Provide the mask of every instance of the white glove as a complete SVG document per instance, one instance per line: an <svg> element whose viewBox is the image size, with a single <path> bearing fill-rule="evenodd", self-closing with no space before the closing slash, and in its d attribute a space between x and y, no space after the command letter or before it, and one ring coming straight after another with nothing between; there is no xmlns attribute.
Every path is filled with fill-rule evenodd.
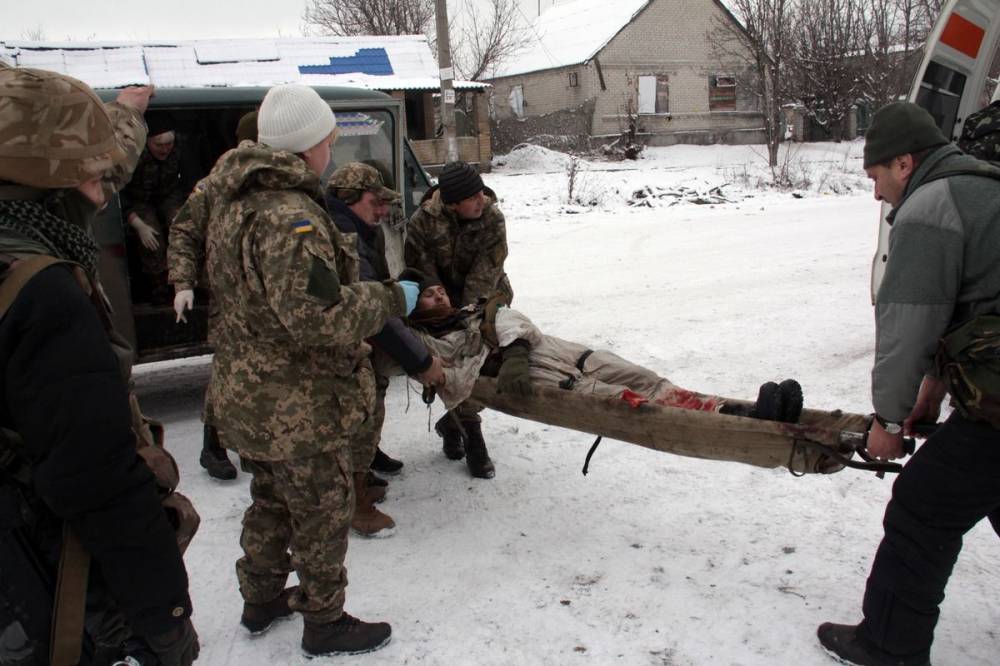
<svg viewBox="0 0 1000 666"><path fill-rule="evenodd" d="M154 251L159 247L159 242L158 238L159 234L155 229L144 221L137 215L133 214L129 219L129 223L137 233L142 244L147 250Z"/></svg>
<svg viewBox="0 0 1000 666"><path fill-rule="evenodd" d="M190 289L176 291L174 302L174 310L176 314L176 322L181 322L188 323L184 313L186 309L188 311L193 310L194 300L194 292Z"/></svg>

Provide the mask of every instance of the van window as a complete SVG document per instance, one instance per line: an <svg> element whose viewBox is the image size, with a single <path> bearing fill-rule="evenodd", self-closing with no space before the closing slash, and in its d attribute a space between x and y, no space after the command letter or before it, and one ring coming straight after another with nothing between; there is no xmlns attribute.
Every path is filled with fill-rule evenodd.
<svg viewBox="0 0 1000 666"><path fill-rule="evenodd" d="M952 136L957 118L959 105L965 89L967 77L963 74L945 65L932 61L928 65L915 102L930 112L945 136Z"/></svg>
<svg viewBox="0 0 1000 666"><path fill-rule="evenodd" d="M387 111L375 110L336 112L338 132L338 137L333 146L330 173L338 167L351 162L363 162L378 167L383 176L395 174L395 159L393 147L394 128L392 115ZM391 177L385 184L389 187L396 190L396 185Z"/></svg>

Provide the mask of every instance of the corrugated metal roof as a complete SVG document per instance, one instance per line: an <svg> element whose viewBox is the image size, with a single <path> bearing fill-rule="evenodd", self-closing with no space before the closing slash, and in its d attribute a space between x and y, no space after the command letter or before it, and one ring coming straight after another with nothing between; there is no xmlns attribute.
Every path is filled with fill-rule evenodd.
<svg viewBox="0 0 1000 666"><path fill-rule="evenodd" d="M268 86L290 82L330 86L341 85L386 91L401 90L438 90L440 86L437 65L424 35L396 36L205 40L166 42L131 42L71 43L12 41L0 41L0 58L15 65L55 70L79 78L95 88L115 88L133 84L153 84L162 88ZM481 89L488 84L455 81L457 89Z"/></svg>
<svg viewBox="0 0 1000 666"><path fill-rule="evenodd" d="M572 0L546 10L534 20L528 31L531 38L529 45L498 70L491 78L497 78L584 63L592 58L623 28L630 23L637 14L653 0Z"/></svg>

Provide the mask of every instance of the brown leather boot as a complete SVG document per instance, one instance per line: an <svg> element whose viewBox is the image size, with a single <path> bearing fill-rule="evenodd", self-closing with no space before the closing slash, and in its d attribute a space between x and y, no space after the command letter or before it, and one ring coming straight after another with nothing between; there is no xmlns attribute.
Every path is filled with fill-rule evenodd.
<svg viewBox="0 0 1000 666"><path fill-rule="evenodd" d="M396 524L389 516L379 511L373 504L367 483L365 471L353 475L356 498L354 514L351 521L351 526L358 535L366 537L387 537L392 535Z"/></svg>
<svg viewBox="0 0 1000 666"><path fill-rule="evenodd" d="M374 651L388 644L391 638L391 626L385 622L367 623L345 613L335 621L325 624L315 624L305 620L301 646L307 657L361 654Z"/></svg>
<svg viewBox="0 0 1000 666"><path fill-rule="evenodd" d="M289 606L289 598L299 587L294 586L284 590L274 599L268 602L260 604L252 604L245 601L241 620L241 624L253 635L259 635L264 633L277 621L289 618L293 612Z"/></svg>

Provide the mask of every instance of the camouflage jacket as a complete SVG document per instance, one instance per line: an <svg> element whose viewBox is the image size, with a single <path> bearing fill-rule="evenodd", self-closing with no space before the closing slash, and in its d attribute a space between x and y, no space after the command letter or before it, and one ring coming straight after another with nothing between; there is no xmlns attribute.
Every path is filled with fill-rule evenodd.
<svg viewBox="0 0 1000 666"><path fill-rule="evenodd" d="M504 269L504 262L508 253L504 216L496 205L495 193L486 189L489 201L481 217L475 220L461 220L441 203L439 192L434 188L428 194L409 222L404 252L406 265L439 278L456 308L475 303L481 298L489 298L498 293L505 295L509 304L512 299L512 289Z"/></svg>
<svg viewBox="0 0 1000 666"><path fill-rule="evenodd" d="M169 269L168 281L178 290L193 289L200 281L203 269L208 222L212 209L212 202L220 197L219 189L224 185L207 176L198 182L170 225L167 258Z"/></svg>
<svg viewBox="0 0 1000 666"><path fill-rule="evenodd" d="M143 116L137 109L116 102L112 102L105 105L111 119L119 145L126 154L126 160L122 163L115 166L105 174L103 180L105 189L106 199L110 200L111 193L121 191L129 181L139 162L147 136L147 131Z"/></svg>
<svg viewBox="0 0 1000 666"><path fill-rule="evenodd" d="M957 144L964 152L977 158L989 161L1000 161L1000 101L996 101L984 108L969 115L962 127L962 132Z"/></svg>
<svg viewBox="0 0 1000 666"><path fill-rule="evenodd" d="M212 399L219 429L225 432L227 445L254 460L283 460L307 457L345 445L374 409L374 377L363 340L379 331L389 318L406 314L403 290L394 283L360 282L355 236L338 233L322 206L319 179L298 156L246 141L221 157L209 177L221 185L207 234L206 263L218 312L214 330L216 350L213 363Z"/></svg>
<svg viewBox="0 0 1000 666"><path fill-rule="evenodd" d="M122 191L123 199L123 216L126 220L133 212L148 222L155 218L157 209L176 212L184 202L184 195L181 180L180 148L179 143L164 161L159 161L146 151L141 154L132 178Z"/></svg>

